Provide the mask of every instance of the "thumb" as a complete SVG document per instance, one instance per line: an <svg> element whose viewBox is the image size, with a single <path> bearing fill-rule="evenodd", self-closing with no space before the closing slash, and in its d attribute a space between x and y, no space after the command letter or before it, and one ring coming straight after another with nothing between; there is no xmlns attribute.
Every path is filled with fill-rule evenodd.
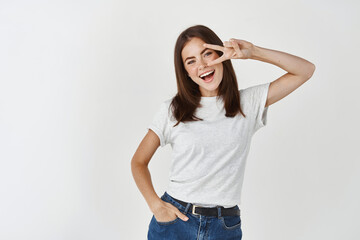
<svg viewBox="0 0 360 240"><path fill-rule="evenodd" d="M188 217L182 213L177 209L176 210L175 214L181 219L184 221L187 221L188 219Z"/></svg>

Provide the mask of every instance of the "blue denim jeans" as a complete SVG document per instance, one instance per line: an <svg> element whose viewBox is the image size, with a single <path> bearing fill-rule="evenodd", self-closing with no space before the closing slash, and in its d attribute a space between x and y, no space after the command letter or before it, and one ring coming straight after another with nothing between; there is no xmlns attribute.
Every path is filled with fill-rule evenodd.
<svg viewBox="0 0 360 240"><path fill-rule="evenodd" d="M178 217L174 220L167 222L158 222L153 215L148 230L148 240L225 240L241 240L242 238L241 220L240 216L215 216L196 215L191 213L190 203L185 207L179 203L165 191L165 192L161 198L162 200L171 204L190 219L184 221ZM239 209L237 204L235 208Z"/></svg>

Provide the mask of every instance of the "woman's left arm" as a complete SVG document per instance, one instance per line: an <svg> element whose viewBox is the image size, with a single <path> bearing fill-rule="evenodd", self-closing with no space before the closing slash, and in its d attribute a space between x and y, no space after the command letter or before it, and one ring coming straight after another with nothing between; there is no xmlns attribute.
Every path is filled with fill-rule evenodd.
<svg viewBox="0 0 360 240"><path fill-rule="evenodd" d="M302 58L280 51L263 48L258 46L254 46L254 49L250 58L251 59L257 60L273 64L288 72L270 83L267 100L265 106L266 107L280 100L292 92L299 87L304 83L311 78L315 70L315 65L312 63Z"/></svg>
<svg viewBox="0 0 360 240"><path fill-rule="evenodd" d="M275 50L263 48L258 46L254 45L254 49L250 58L251 59L257 60L273 64L281 68L291 74L301 76L305 81L309 79L313 74L315 70L315 65L309 61L291 54Z"/></svg>
<svg viewBox="0 0 360 240"><path fill-rule="evenodd" d="M238 39L232 39L229 41L225 41L223 46L208 44L204 44L204 46L216 50L221 51L225 54L208 64L209 66L230 59L250 59L257 60L273 64L288 72L270 83L267 99L265 106L266 107L280 100L292 92L309 79L310 79L315 70L315 65L312 63L302 58L280 51L263 48L255 45L247 41Z"/></svg>

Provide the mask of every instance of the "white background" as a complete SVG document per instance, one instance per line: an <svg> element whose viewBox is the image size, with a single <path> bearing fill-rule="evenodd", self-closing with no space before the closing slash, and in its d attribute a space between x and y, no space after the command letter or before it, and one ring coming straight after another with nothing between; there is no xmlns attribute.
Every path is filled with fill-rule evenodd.
<svg viewBox="0 0 360 240"><path fill-rule="evenodd" d="M122 1L99 0L43 1L0 1L0 239L72 240L113 239L145 239L152 214L136 185L131 173L130 161L138 145L147 132L147 127L162 101L173 96L177 92L173 62L173 50L177 36L186 28L196 24L208 25L224 41L232 37L249 41L258 46L282 51L305 58L316 65L316 71L311 79L288 96L268 108L268 124L254 136L248 160L240 207L244 240L272 239L277 240L359 239L359 218L360 213L359 102L360 9L358 1L316 1L312 0L296 1L275 0L271 1ZM239 88L272 81L286 72L274 65L254 60L232 60L238 77ZM166 189L172 148L168 145L156 152L149 166L155 188L160 197Z"/></svg>

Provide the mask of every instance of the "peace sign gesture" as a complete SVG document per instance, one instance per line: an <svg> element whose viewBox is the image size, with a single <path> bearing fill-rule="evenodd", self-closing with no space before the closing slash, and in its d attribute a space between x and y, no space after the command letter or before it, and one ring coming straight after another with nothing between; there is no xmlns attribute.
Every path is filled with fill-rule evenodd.
<svg viewBox="0 0 360 240"><path fill-rule="evenodd" d="M207 64L209 66L220 63L226 60L233 59L248 59L252 57L254 50L255 46L251 43L244 40L236 39L230 39L230 41L225 41L223 46L208 44L207 43L203 44L204 47L224 52L222 56L212 61Z"/></svg>

